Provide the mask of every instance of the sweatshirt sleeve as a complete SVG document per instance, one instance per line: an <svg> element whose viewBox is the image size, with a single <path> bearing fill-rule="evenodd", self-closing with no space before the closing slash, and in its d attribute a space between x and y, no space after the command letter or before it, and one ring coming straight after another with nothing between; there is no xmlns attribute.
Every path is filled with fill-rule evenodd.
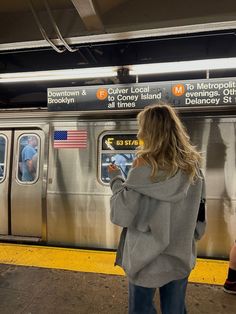
<svg viewBox="0 0 236 314"><path fill-rule="evenodd" d="M111 180L110 184L113 194L110 200L110 209L111 207L110 216L111 222L117 225L124 227L128 227L132 222L138 210L141 196L138 192L126 187L124 183L124 179L120 176L118 172L111 175Z"/></svg>

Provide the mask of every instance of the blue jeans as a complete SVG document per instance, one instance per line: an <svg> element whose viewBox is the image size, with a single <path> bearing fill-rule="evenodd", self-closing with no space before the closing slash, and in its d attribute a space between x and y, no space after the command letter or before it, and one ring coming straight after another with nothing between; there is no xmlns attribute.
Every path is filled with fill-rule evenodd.
<svg viewBox="0 0 236 314"><path fill-rule="evenodd" d="M173 281L159 288L160 298L160 305L162 314L185 314L187 313L185 305L185 297L188 280L188 276L186 278L178 280ZM156 314L157 312L153 300L157 288L148 288L139 286L129 283L129 314Z"/></svg>

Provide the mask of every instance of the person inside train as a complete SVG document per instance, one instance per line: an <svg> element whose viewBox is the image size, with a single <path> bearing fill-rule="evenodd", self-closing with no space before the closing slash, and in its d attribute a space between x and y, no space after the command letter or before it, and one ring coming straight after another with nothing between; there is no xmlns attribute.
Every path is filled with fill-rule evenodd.
<svg viewBox="0 0 236 314"><path fill-rule="evenodd" d="M229 262L228 275L226 280L224 284L223 290L228 293L232 294L236 294L236 241L231 249L229 258Z"/></svg>
<svg viewBox="0 0 236 314"><path fill-rule="evenodd" d="M129 284L129 314L157 313L153 299L157 288L159 288L161 309L163 314L186 314L185 299L186 289L189 275L195 264L196 258L196 249L195 242L203 236L206 224L205 211L205 206L200 206L200 200L205 198L205 183L203 175L200 169L201 161L201 155L191 143L187 134L175 110L169 104L161 103L156 105L146 107L137 116L139 129L137 138L143 141L142 147L137 150L136 157L125 181L123 178L121 172L115 164L109 164L108 169L111 180L110 185L112 192L110 203L111 207L110 218L113 223L123 227L116 257L116 264L123 268L128 278Z"/></svg>
<svg viewBox="0 0 236 314"><path fill-rule="evenodd" d="M29 136L28 139L28 143L23 149L21 153L21 161L22 179L20 179L24 182L29 182L34 181L35 177L35 162L34 157L37 153L36 148L38 144L38 140L36 136Z"/></svg>

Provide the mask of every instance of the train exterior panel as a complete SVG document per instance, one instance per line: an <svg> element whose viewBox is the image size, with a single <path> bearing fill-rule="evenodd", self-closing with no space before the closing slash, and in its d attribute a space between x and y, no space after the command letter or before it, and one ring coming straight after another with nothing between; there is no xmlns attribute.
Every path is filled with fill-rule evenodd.
<svg viewBox="0 0 236 314"><path fill-rule="evenodd" d="M134 115L121 114L115 115L91 113L87 115L75 113L20 112L2 113L0 119L0 164L1 168L0 179L0 240L5 241L41 241L46 244L61 246L88 248L116 249L120 232L120 228L111 224L109 202L111 194L106 168L107 164L119 158L121 167L125 175L132 163L135 153L135 149L139 144L135 137L137 130L137 124ZM235 226L236 222L236 167L235 163L236 141L236 115L228 115L200 114L194 113L182 117L192 141L203 152L204 160L203 169L206 177L207 191L208 225L206 235L199 243L198 250L200 256L227 258L229 249L236 236ZM30 181L25 181L22 175L22 151L32 137L36 140L37 159L35 163L35 177ZM85 136L80 147L70 148L57 147L55 135L59 132L63 135L69 131L81 131Z"/></svg>

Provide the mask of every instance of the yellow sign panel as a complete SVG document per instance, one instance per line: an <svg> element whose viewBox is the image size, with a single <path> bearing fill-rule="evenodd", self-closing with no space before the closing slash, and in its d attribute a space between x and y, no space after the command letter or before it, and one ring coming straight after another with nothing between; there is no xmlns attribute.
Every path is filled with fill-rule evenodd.
<svg viewBox="0 0 236 314"><path fill-rule="evenodd" d="M113 134L109 135L105 135L103 138L102 143L102 148L105 150L124 150L122 149L129 150L134 150L138 147L142 145L142 143L139 139L138 141L136 134Z"/></svg>

